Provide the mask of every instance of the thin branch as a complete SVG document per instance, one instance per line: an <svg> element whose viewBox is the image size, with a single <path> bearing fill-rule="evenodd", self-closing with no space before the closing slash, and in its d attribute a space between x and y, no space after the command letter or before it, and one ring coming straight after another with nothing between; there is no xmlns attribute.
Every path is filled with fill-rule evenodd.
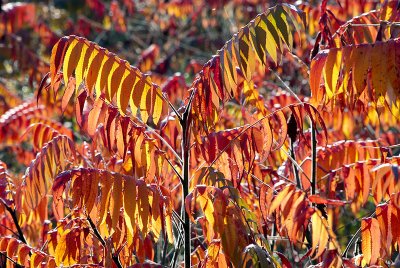
<svg viewBox="0 0 400 268"><path fill-rule="evenodd" d="M182 120L182 116L180 114L173 105L167 98L165 95L166 94L161 94L163 93L159 94L164 101L167 102L168 105L171 109L176 115L179 119L180 121ZM161 88L160 89L161 91Z"/></svg>
<svg viewBox="0 0 400 268"><path fill-rule="evenodd" d="M312 150L312 157L311 178L311 194L313 195L317 194L316 193L317 182L316 184L317 177L317 147L316 130L315 128L316 126L312 124L311 127L311 134Z"/></svg>
<svg viewBox="0 0 400 268"><path fill-rule="evenodd" d="M293 159L291 155L285 150L281 148L282 151L287 155L289 160L291 161L293 165L295 165L298 170L303 173L303 174L307 179L307 180L311 182L311 180L301 167L296 161L297 160Z"/></svg>
<svg viewBox="0 0 400 268"><path fill-rule="evenodd" d="M378 27L382 25L380 24L362 24L350 23L347 25L358 27L369 27L373 26L374 27ZM391 22L387 22L387 26L396 25L396 26L400 25L400 23Z"/></svg>
<svg viewBox="0 0 400 268"><path fill-rule="evenodd" d="M0 223L0 227L2 227L11 232L17 237L19 237L19 235L14 231L10 228L6 226L5 225Z"/></svg>
<svg viewBox="0 0 400 268"><path fill-rule="evenodd" d="M95 237L99 240L103 247L106 252L107 250L106 243L102 236L100 234L97 228L93 222L89 215L87 216L87 220L94 233ZM122 265L119 260L118 254L114 255L116 254L111 253L111 256L113 261L118 268L122 268Z"/></svg>
<svg viewBox="0 0 400 268"><path fill-rule="evenodd" d="M45 241L40 249L40 251L45 251L45 249L49 242L49 239L45 239L47 240Z"/></svg>
<svg viewBox="0 0 400 268"><path fill-rule="evenodd" d="M279 241L290 241L289 238L277 235L273 235L275 236L268 236L269 241L270 240Z"/></svg>
<svg viewBox="0 0 400 268"><path fill-rule="evenodd" d="M194 90L192 90L191 95L190 95L188 103L183 114L187 116L189 115L189 110L190 112L192 102L194 98L196 91ZM182 120L185 120L183 117Z"/></svg>
<svg viewBox="0 0 400 268"><path fill-rule="evenodd" d="M299 171L295 165L293 165L293 170L296 181L297 187L301 189L303 189L302 183L300 179L299 172ZM290 152L291 156L296 163L297 163L294 148L294 139L293 141L291 137L290 140Z"/></svg>
<svg viewBox="0 0 400 268"><path fill-rule="evenodd" d="M184 230L182 229L180 223L179 225L177 221L173 216L172 218L172 223L174 227L175 227L178 232L178 234L183 235L184 235Z"/></svg>
<svg viewBox="0 0 400 268"><path fill-rule="evenodd" d="M0 198L1 203L2 202L6 209L10 214L17 229L19 240L20 240L24 243L27 244L27 242L25 238L21 228L19 224L17 216L16 211L17 210L13 209L7 205L4 199Z"/></svg>
<svg viewBox="0 0 400 268"><path fill-rule="evenodd" d="M184 225L184 221L183 220L175 210L173 210L173 216L175 216L182 225Z"/></svg>
<svg viewBox="0 0 400 268"><path fill-rule="evenodd" d="M278 194L279 193L275 190L268 184L264 182L256 176L254 174L250 174L252 178L256 179L258 181L263 185L267 186L269 188L274 191L274 194ZM287 179L286 179L288 182L293 184L293 182Z"/></svg>
<svg viewBox="0 0 400 268"><path fill-rule="evenodd" d="M361 216L357 217L350 221L345 224L344 224L341 226L336 228L334 231L336 233L340 230L347 227L351 225L354 225L354 223L360 220L365 217L369 217L369 215L372 215L372 212L368 212L370 213L367 213ZM374 209L376 209L375 207Z"/></svg>
<svg viewBox="0 0 400 268"><path fill-rule="evenodd" d="M182 239L183 235L181 234L179 234L178 242L176 247L175 250L173 257L173 261L171 267L175 267L178 255L178 250L179 252L182 243Z"/></svg>
<svg viewBox="0 0 400 268"><path fill-rule="evenodd" d="M353 236L347 245L346 248L342 254L342 257L347 257L347 253L351 247L353 243L354 243L361 231L361 225L360 227ZM376 215L376 211L373 212L373 213L368 216L369 217L374 217ZM385 202L387 204L390 200L390 199Z"/></svg>
<svg viewBox="0 0 400 268"><path fill-rule="evenodd" d="M272 226L271 234L272 235L267 238L271 240L271 249L273 253L275 245L276 240L271 238L276 236L276 225L275 220Z"/></svg>
<svg viewBox="0 0 400 268"><path fill-rule="evenodd" d="M92 229L94 233L94 234L96 237L100 242L105 249L106 249L106 243L105 241L100 234L97 228L91 219L90 216L87 216L87 221L89 222L90 226Z"/></svg>
<svg viewBox="0 0 400 268"><path fill-rule="evenodd" d="M296 55L292 53L289 53L289 55L293 57L301 66L307 70L307 74L309 71L309 66L301 59Z"/></svg>
<svg viewBox="0 0 400 268"><path fill-rule="evenodd" d="M181 183L183 183L183 179L181 175L176 169L169 159L166 157L165 158L166 160L173 170L176 175L177 175L180 180Z"/></svg>
<svg viewBox="0 0 400 268"><path fill-rule="evenodd" d="M295 97L302 106L304 106L304 103L303 102L297 95L283 80L279 75L279 74L274 71L273 69L269 68L269 69L277 78L285 88L287 90Z"/></svg>
<svg viewBox="0 0 400 268"><path fill-rule="evenodd" d="M156 136L160 139L165 146L167 146L174 155L182 165L182 160L181 158L168 142L159 134L152 128L146 125L148 131Z"/></svg>
<svg viewBox="0 0 400 268"><path fill-rule="evenodd" d="M162 251L161 263L163 266L166 262L167 253L168 241L166 231L164 234L163 232L164 241L163 241L164 243Z"/></svg>
<svg viewBox="0 0 400 268"><path fill-rule="evenodd" d="M357 238L359 235L361 231L361 227L360 227L353 236L349 242L346 248L342 254L342 257L347 257L347 253L351 247L353 243Z"/></svg>
<svg viewBox="0 0 400 268"><path fill-rule="evenodd" d="M198 236L191 238L191 241L193 241L197 240L199 242L199 246L205 251L207 250L207 248L204 244L204 236L202 235L203 236ZM201 239L199 238L203 238L203 242ZM190 266L193 267L193 266L194 265Z"/></svg>
<svg viewBox="0 0 400 268"><path fill-rule="evenodd" d="M0 255L2 255L6 257L6 259L7 259L12 262L15 266L17 268L22 267L24 266L19 265L16 261L12 259L8 256L6 256L8 255L0 251Z"/></svg>
<svg viewBox="0 0 400 268"><path fill-rule="evenodd" d="M190 126L191 124L190 115L192 104L196 91L192 90L191 94L180 122L182 129L181 154L182 152L182 176L183 180L182 187L183 192L182 199L181 213L184 220L184 263L187 268L191 266L191 225L190 218L187 211L186 212L184 203L186 198L189 194L190 168ZM176 258L174 262L175 265ZM174 253L177 254L177 252Z"/></svg>
<svg viewBox="0 0 400 268"><path fill-rule="evenodd" d="M172 187L170 191L173 192L180 186L183 185L181 183L177 183L176 185Z"/></svg>
<svg viewBox="0 0 400 268"><path fill-rule="evenodd" d="M380 147L378 145L378 148L399 148L400 146L400 144L394 144L396 145L392 145ZM371 146L371 147L375 148L372 146Z"/></svg>

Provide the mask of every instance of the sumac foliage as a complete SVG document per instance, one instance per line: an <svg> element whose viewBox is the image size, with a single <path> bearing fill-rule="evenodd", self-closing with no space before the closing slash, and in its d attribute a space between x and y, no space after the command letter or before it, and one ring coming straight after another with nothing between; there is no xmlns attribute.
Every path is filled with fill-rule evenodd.
<svg viewBox="0 0 400 268"><path fill-rule="evenodd" d="M0 18L0 267L370 267L398 267L400 238L400 127L400 71L399 0L332 1L283 1L273 6L263 1L187 1L88 0L23 3L1 3Z"/></svg>

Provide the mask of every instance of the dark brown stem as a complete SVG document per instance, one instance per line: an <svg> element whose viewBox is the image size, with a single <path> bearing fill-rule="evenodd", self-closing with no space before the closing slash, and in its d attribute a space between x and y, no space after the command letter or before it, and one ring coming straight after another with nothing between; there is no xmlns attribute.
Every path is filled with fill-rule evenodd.
<svg viewBox="0 0 400 268"><path fill-rule="evenodd" d="M183 188L183 197L182 204L183 208L182 208L184 215L184 250L185 264L185 268L191 267L190 262L190 257L191 251L190 244L191 240L190 227L190 219L188 214L184 207L185 200L189 193L189 163L190 153L187 145L189 137L188 136L187 125L187 121L183 123L182 128L183 132L182 145L183 172L182 176L183 180L182 186Z"/></svg>
<svg viewBox="0 0 400 268"><path fill-rule="evenodd" d="M316 127L313 123L311 129L311 133L312 141L311 139L312 145L312 168L311 173L312 171L311 178L311 194L314 195L316 194L316 183L317 177L316 179L317 173L317 149L316 128L315 130Z"/></svg>
<svg viewBox="0 0 400 268"><path fill-rule="evenodd" d="M97 228L90 217L89 215L87 218L87 220L88 222L94 233L94 234L96 237L100 242L104 248L105 251L107 251L106 243L105 241L100 234ZM122 265L119 260L118 254L115 254L111 253L112 257L112 259L114 263L118 268L122 268Z"/></svg>
<svg viewBox="0 0 400 268"><path fill-rule="evenodd" d="M189 118L191 110L191 104L194 96L194 92L191 93L190 99L180 121L182 129L182 143L181 147L182 153L182 176L181 176L183 180L182 185L183 190L182 203L182 212L184 220L184 225L183 223L184 231L184 258L185 268L191 268L191 236L190 219L188 214L184 206L185 200L189 193L189 177L190 145L190 120Z"/></svg>
<svg viewBox="0 0 400 268"><path fill-rule="evenodd" d="M4 256L4 257L14 264L14 265L16 268L25 267L19 264L4 253L2 252L0 252L0 255Z"/></svg>
<svg viewBox="0 0 400 268"><path fill-rule="evenodd" d="M97 228L91 219L89 215L87 218L88 223L89 221L90 226L92 229L94 233L94 234L96 237L100 242L105 249L106 247L106 243L105 241L100 234Z"/></svg>
<svg viewBox="0 0 400 268"><path fill-rule="evenodd" d="M23 243L27 244L26 240L23 233L18 221L18 217L17 216L16 211L17 210L13 209L6 204L5 200L1 199L0 199L3 204L8 212L9 212L17 229L18 235L19 241L20 239Z"/></svg>

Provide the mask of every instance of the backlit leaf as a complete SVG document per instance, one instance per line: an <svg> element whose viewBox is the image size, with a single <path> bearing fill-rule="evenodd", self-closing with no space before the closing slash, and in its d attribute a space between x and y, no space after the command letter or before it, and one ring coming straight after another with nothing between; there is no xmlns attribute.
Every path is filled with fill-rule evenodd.
<svg viewBox="0 0 400 268"><path fill-rule="evenodd" d="M146 77L135 68L131 66L112 53L85 39L73 36L64 37L55 45L50 61L52 66L50 75L52 88L56 90L55 85L56 76L62 61L63 67L64 83L68 84L70 79L75 71L76 84L77 88L83 79L88 91L90 97L94 92L97 98L103 95L107 103L114 103L125 114L129 114L126 110L128 105L127 102L131 98L130 104L132 112L131 117L136 118L138 110L140 116L145 124L150 117L156 126L159 122L163 103L162 98L152 97L151 96L161 96L161 90L157 85L152 86L152 82L150 77ZM140 79L144 83L135 83L136 79ZM116 102L114 102L114 95L117 94ZM156 104L157 109L154 108ZM125 97L130 96L130 98Z"/></svg>
<svg viewBox="0 0 400 268"><path fill-rule="evenodd" d="M381 236L379 228L379 222L374 218L363 218L361 222L361 232L362 244L363 262L367 265L371 265L376 264L378 260L381 244Z"/></svg>

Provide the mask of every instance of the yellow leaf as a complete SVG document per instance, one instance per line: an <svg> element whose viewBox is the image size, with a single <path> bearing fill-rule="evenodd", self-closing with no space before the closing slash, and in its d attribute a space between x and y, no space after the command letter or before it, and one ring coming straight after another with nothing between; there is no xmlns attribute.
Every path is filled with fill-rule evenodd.
<svg viewBox="0 0 400 268"><path fill-rule="evenodd" d="M93 49L93 45L90 46L82 45L80 56L78 62L76 66L75 72L76 82L76 91L78 91L78 89L83 79L84 69L82 69L87 67L84 65L85 60L88 60L88 55L90 55L92 53Z"/></svg>
<svg viewBox="0 0 400 268"><path fill-rule="evenodd" d="M286 44L289 49L292 50L293 42L293 36L287 21L286 13L283 8L283 7L278 5L273 9L272 9L270 14L269 19L276 30L278 31L279 35ZM280 48L281 46L280 44L279 50L284 51Z"/></svg>
<svg viewBox="0 0 400 268"><path fill-rule="evenodd" d="M64 84L67 85L69 80L69 78L72 74L78 63L81 57L81 53L82 49L84 43L77 40L77 38L74 38L70 43L65 54L63 65L63 72Z"/></svg>
<svg viewBox="0 0 400 268"><path fill-rule="evenodd" d="M89 67L87 70L86 79L86 84L90 95L92 94L94 90L93 89L96 83L97 78L98 74L106 60L107 60L107 57L105 57L105 51L104 49L99 51L95 50L93 54L91 55L91 59Z"/></svg>
<svg viewBox="0 0 400 268"><path fill-rule="evenodd" d="M137 77L134 83L133 88L130 92L129 102L132 113L132 116L135 117L137 116L137 113L141 103L142 92L144 91L145 83L145 78L137 75Z"/></svg>
<svg viewBox="0 0 400 268"><path fill-rule="evenodd" d="M105 62L101 66L99 74L101 75L95 74L99 76L97 76L95 90L96 88L96 98L100 97L104 91L107 92L107 88L108 77L111 72L114 65L114 57L112 54L111 57L105 57Z"/></svg>
<svg viewBox="0 0 400 268"><path fill-rule="evenodd" d="M341 60L341 51L339 50L330 50L328 56L326 60L324 71L324 77L327 87L326 86L327 94L328 98L331 98L336 92L336 87L337 87L340 68Z"/></svg>
<svg viewBox="0 0 400 268"><path fill-rule="evenodd" d="M262 15L256 17L254 21L252 23L250 29L250 37L252 46L256 52L258 58L260 62L264 65L266 64L266 60L267 52L268 48L271 43L268 37L267 33L267 29L266 25L264 21L266 20L266 15L264 14L260 14ZM269 52L268 52L271 56L272 58L275 62L276 56L276 48L273 48L273 50Z"/></svg>
<svg viewBox="0 0 400 268"><path fill-rule="evenodd" d="M154 106L152 114L152 118L155 125L158 125L159 121L160 121L163 107L163 102L162 93L159 87L155 88L153 85L152 92L152 93L154 97L154 101L151 102L154 103Z"/></svg>
<svg viewBox="0 0 400 268"><path fill-rule="evenodd" d="M342 83L337 93L340 93L347 92L350 76L350 72L352 64L351 63L351 54L353 50L352 47L344 47L342 50L342 66L341 64L343 75L342 73L343 79Z"/></svg>
<svg viewBox="0 0 400 268"><path fill-rule="evenodd" d="M149 93L149 92L151 89L151 81L149 77L146 77L145 80L144 86L142 92L140 102L140 113L142 121L146 123L148 121L150 108L148 101L148 98L151 98L151 96Z"/></svg>
<svg viewBox="0 0 400 268"><path fill-rule="evenodd" d="M78 81L78 75L80 75L82 80L85 77L87 77L87 73L92 62L95 56L99 53L98 50L98 46L91 42L89 42L90 44L85 53L83 59L84 59L82 62L80 61L77 66L76 72L76 78Z"/></svg>
<svg viewBox="0 0 400 268"><path fill-rule="evenodd" d="M249 29L247 27L242 29L241 30L238 35L237 39L239 40L235 40L239 45L239 61L241 69L244 70L243 73L247 81L251 81L252 75L255 70L255 57L254 53L253 48L251 44L249 33Z"/></svg>
<svg viewBox="0 0 400 268"><path fill-rule="evenodd" d="M270 37L269 40L267 40L267 46L269 41L273 44L275 45L275 50L278 49L282 54L283 48L282 41L280 37L281 35L280 31L279 33L278 31L275 19L274 18L273 14L271 14L271 13L267 15L265 23L266 23L267 31L267 36ZM274 59L274 61L277 65L278 61L278 58L276 58L276 62ZM269 32L269 36L268 34Z"/></svg>
<svg viewBox="0 0 400 268"><path fill-rule="evenodd" d="M79 260L80 248L75 247L77 246L76 239L80 239L76 237L76 235L75 230L68 229L63 232L62 233L57 245L55 253L55 260L58 267L62 264L65 266L71 266L77 263L78 263Z"/></svg>
<svg viewBox="0 0 400 268"><path fill-rule="evenodd" d="M110 71L109 70L107 81L107 87L105 93L105 98L111 103L114 96L118 89L121 82L122 75L124 74L125 68L125 64L121 64L121 63L115 60L114 60L113 64Z"/></svg>
<svg viewBox="0 0 400 268"><path fill-rule="evenodd" d="M119 112L123 115L127 114L126 110L128 106L131 92L133 91L133 89L137 76L136 78L135 72L131 71L128 70L130 69L125 69L123 76L122 74L121 82L118 88L117 93L117 104Z"/></svg>
<svg viewBox="0 0 400 268"><path fill-rule="evenodd" d="M215 241L217 242L213 242L208 246L207 251L207 255L210 259L213 262L211 263L217 264L214 262L216 262L219 255L220 249L221 248L220 243L220 242Z"/></svg>

